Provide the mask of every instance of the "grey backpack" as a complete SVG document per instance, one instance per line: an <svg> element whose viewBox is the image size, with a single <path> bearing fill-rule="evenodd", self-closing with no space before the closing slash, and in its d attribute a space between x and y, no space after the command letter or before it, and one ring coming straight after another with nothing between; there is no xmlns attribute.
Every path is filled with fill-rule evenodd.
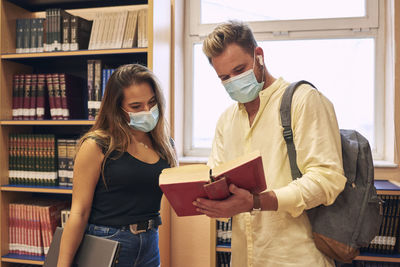
<svg viewBox="0 0 400 267"><path fill-rule="evenodd" d="M330 257L341 262L351 262L359 253L359 248L367 246L378 233L382 219L382 201L378 198L374 184L374 170L371 150L367 139L355 130L340 130L344 173L347 180L344 190L338 196L333 204L328 206L321 205L306 211L311 224L315 243L318 249ZM291 126L291 103L294 92L299 85L304 84L308 84L315 88L312 84L306 81L299 81L289 85L283 95L280 110L281 120L283 129L283 136L286 141L292 176L293 180L302 176L300 171L297 166L295 145L293 141L293 134Z"/></svg>

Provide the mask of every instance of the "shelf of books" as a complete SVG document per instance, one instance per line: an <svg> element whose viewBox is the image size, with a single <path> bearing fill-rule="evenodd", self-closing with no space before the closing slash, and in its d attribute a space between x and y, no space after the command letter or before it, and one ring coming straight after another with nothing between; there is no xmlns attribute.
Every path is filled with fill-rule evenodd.
<svg viewBox="0 0 400 267"><path fill-rule="evenodd" d="M164 35L154 36L155 31L161 32L160 27L167 33L170 26L170 1L162 1L155 7L152 0L129 1L125 0L105 1L79 0L48 0L44 1L24 0L0 0L0 200L1 210L0 218L1 240L0 245L1 257L0 266L42 265L55 228L61 224L62 214L69 209L73 180L73 160L78 140L95 122L107 81L115 69L122 64L137 63L145 65L154 70L153 58L164 65L171 55L156 47ZM170 47L162 43L163 49Z"/></svg>
<svg viewBox="0 0 400 267"><path fill-rule="evenodd" d="M360 256L356 257L353 263L361 264L375 262L379 262L381 265L375 265L378 266L386 266L385 263L389 266L400 266L400 233L399 229L400 209L400 182L381 180L376 180L375 185L378 194L384 202L383 209L383 219L379 235L374 238L369 246L361 249ZM232 226L232 219L227 220L214 220L212 224L211 223L212 230L215 234L215 256L211 258L215 264L212 263L212 266L223 267L230 266Z"/></svg>

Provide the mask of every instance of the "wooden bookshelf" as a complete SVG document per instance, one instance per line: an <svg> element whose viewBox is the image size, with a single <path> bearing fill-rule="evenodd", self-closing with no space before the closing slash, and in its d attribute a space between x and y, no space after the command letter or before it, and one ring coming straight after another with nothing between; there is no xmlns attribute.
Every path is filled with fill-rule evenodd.
<svg viewBox="0 0 400 267"><path fill-rule="evenodd" d="M71 195L73 189L69 188L23 186L8 185L8 137L10 133L19 133L46 132L58 134L69 133L81 133L93 125L95 121L87 120L12 120L12 76L17 73L48 72L69 72L75 69L80 72L82 77L86 76L86 67L85 63L87 59L100 59L111 66L138 62L146 65L157 75L169 101L170 71L166 66L170 66L171 1L159 1L149 0L129 1L125 0L105 1L81 0L48 0L44 1L24 0L0 0L0 208L0 248L1 256L0 267L11 267L18 263L38 265L43 265L45 258L26 258L8 254L8 204L23 197L28 197L35 193L60 196ZM61 8L72 14L88 19L93 19L95 14L99 12L130 10L141 8L146 6L148 10L147 23L147 29L148 47L138 48L105 49L58 52L28 53L16 53L16 19L45 17L45 9L50 8ZM159 241L162 266L170 267L169 205L164 203L161 209L163 224L159 229L160 242Z"/></svg>

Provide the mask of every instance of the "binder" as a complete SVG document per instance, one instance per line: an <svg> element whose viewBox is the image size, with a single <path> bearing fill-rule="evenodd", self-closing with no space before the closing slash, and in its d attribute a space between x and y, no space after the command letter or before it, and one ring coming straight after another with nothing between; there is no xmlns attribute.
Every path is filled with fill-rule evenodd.
<svg viewBox="0 0 400 267"><path fill-rule="evenodd" d="M89 266L104 267L111 267L115 266L118 256L120 247L120 243L117 241L107 239L99 237L93 235L85 234L76 254L73 263L72 267L85 267ZM43 267L53 267L57 266L60 244L63 228L57 227L54 234L49 250L44 263Z"/></svg>

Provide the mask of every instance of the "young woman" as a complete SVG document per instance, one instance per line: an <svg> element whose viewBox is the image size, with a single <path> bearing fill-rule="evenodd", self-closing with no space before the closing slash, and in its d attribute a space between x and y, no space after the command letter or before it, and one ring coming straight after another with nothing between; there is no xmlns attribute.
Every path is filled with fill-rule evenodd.
<svg viewBox="0 0 400 267"><path fill-rule="evenodd" d="M159 175L164 168L176 166L176 159L165 117L165 103L160 86L154 74L145 67L137 64L128 64L120 67L112 74L107 84L99 113L94 126L81 138L75 160L71 213L63 233L57 267L71 266L74 256L85 233L119 241L121 245L117 267L131 266L160 266L158 242L158 227L161 223L159 212L162 193L158 185Z"/></svg>

